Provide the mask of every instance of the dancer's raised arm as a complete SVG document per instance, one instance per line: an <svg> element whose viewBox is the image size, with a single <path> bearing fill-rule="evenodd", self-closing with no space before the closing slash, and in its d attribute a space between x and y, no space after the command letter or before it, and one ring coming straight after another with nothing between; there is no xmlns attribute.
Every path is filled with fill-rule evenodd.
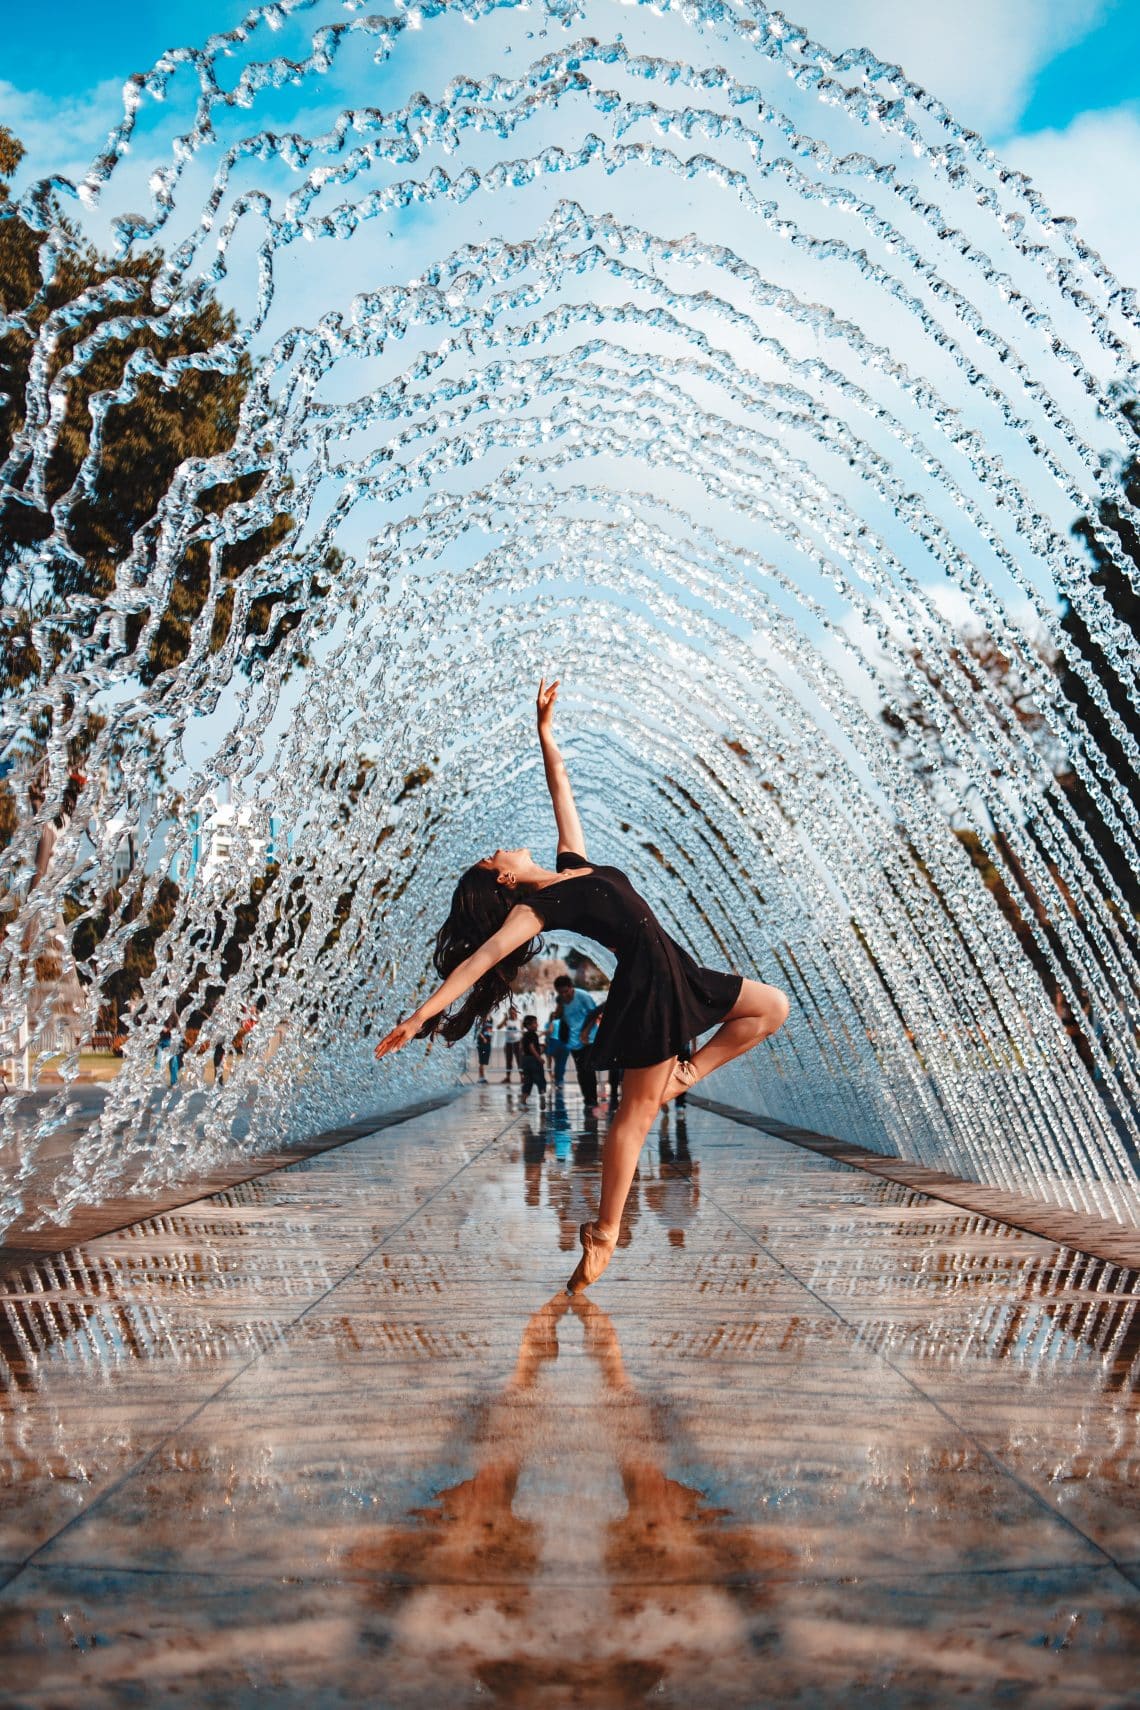
<svg viewBox="0 0 1140 1710"><path fill-rule="evenodd" d="M376 1059L404 1046L422 1030L424 1026L466 993L490 969L541 932L542 920L528 904L516 904L510 911L503 925L475 951L457 965L443 982L411 1016L397 1023L375 1048Z"/></svg>
<svg viewBox="0 0 1140 1710"><path fill-rule="evenodd" d="M542 750L546 779L554 810L558 834L557 852L570 851L586 857L584 836L565 765L553 736L553 710L558 688L558 679L547 688L544 678L540 683L536 702L538 733Z"/></svg>

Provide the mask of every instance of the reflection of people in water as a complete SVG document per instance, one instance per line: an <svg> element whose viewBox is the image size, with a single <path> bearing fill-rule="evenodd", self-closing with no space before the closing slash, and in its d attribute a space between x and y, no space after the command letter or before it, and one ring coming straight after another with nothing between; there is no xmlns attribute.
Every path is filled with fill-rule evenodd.
<svg viewBox="0 0 1140 1710"><path fill-rule="evenodd" d="M679 1101L662 1112L658 1140L658 1174L652 1178L642 1177L640 1185L641 1197L646 1206L666 1227L670 1244L676 1247L684 1247L686 1229L695 1216L699 1203L699 1163L692 1159L689 1149L686 1111ZM671 1114L676 1124L675 1144L670 1131Z"/></svg>
<svg viewBox="0 0 1140 1710"><path fill-rule="evenodd" d="M700 967L660 924L619 868L588 863L584 836L565 767L552 733L557 682L538 693L538 730L558 832L556 871L538 866L528 849L497 850L464 872L453 894L450 913L437 935L434 962L444 981L411 1016L395 1025L375 1048L378 1058L403 1047L411 1038L440 1031L449 1043L465 1035L480 1016L508 996L519 969L537 953L544 926L592 937L617 955L617 964L591 1054L595 1063L624 1070L620 1102L606 1136L598 1217L580 1227L583 1255L567 1287L574 1293L598 1279L613 1254L642 1145L662 1105L776 1032L790 1013L788 1000L780 989L743 976ZM718 1031L686 1062L679 1060L684 1043L715 1027ZM463 999L456 1012L443 1016L449 1005Z"/></svg>
<svg viewBox="0 0 1140 1710"><path fill-rule="evenodd" d="M567 1163L570 1157L572 1138L572 1131L568 1112L562 1088L556 1084L545 1114L545 1124L549 1137L553 1144L555 1157L559 1164Z"/></svg>
<svg viewBox="0 0 1140 1710"><path fill-rule="evenodd" d="M491 1692L494 1703L529 1710L537 1704L588 1704L596 1710L622 1710L667 1683L675 1702L693 1703L708 1672L754 1656L749 1616L768 1600L757 1579L786 1574L796 1563L782 1540L766 1539L758 1527L736 1525L698 1489L671 1477L660 1408L639 1396L626 1371L614 1323L593 1301L562 1294L537 1311L526 1324L514 1370L498 1397L481 1408L471 1446L472 1471L466 1479L438 1491L401 1526L369 1531L344 1565L365 1577L393 1623L384 1654L385 1681L396 1691L404 1670L423 1669L424 1635L430 1633L434 1702L464 1701L472 1686ZM559 1339L567 1335L568 1312L576 1321L587 1359L570 1358L559 1372ZM599 1457L611 1459L612 1477L599 1471Z"/></svg>
<svg viewBox="0 0 1140 1710"><path fill-rule="evenodd" d="M525 1119L520 1124L524 1178L524 1201L528 1208L537 1209L542 1205L543 1168L552 1142L555 1163L559 1166L546 1174L546 1207L555 1214L559 1228L559 1249L568 1252L574 1249L583 1215L589 1210L589 1176L597 1158L597 1122L587 1117L575 1141L564 1096L556 1087L546 1111L539 1113L536 1125ZM636 1177L627 1204L618 1244L628 1247L639 1216L638 1187ZM566 1169L571 1160L575 1168Z"/></svg>

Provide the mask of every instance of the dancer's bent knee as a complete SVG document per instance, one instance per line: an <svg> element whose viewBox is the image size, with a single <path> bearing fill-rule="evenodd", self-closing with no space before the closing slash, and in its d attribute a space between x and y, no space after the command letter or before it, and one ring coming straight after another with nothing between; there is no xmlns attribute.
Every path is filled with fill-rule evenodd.
<svg viewBox="0 0 1140 1710"><path fill-rule="evenodd" d="M615 1123L623 1118L630 1125L643 1123L647 1130L660 1108L660 1099L642 1094L630 1095L623 1092L614 1119Z"/></svg>

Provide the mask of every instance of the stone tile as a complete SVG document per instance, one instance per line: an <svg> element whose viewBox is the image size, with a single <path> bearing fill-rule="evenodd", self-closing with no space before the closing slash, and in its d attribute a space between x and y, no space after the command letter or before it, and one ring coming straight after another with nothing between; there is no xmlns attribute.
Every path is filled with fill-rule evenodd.
<svg viewBox="0 0 1140 1710"><path fill-rule="evenodd" d="M0 1547L24 1557L73 1520L248 1363L280 1343L289 1325L367 1256L389 1227L415 1212L504 1122L499 1109L481 1128L469 1118L453 1144L428 1148L425 1138L439 1139L431 1116L381 1134L335 1154L339 1167L326 1155L95 1240L85 1246L22 1264L0 1282L0 1367L6 1399L0 1415L0 1474L5 1491Z"/></svg>
<svg viewBox="0 0 1140 1710"><path fill-rule="evenodd" d="M1133 1278L1080 1265L1047 1244L702 1112L647 1145L624 1246L590 1300L566 1300L578 1224L596 1202L599 1150L571 1098L575 1132L548 1134L493 1087L448 1108L88 1247L21 1281L0 1306L26 1332L10 1367L21 1383L12 1442L27 1458L19 1550L46 1545L0 1596L0 1637L20 1704L124 1704L160 1693L196 1704L543 1705L934 1705L1125 1706L1140 1632L1140 1571L1117 1572L1105 1550L1133 1560L1136 1408ZM72 1480L84 1494L69 1506L50 1488ZM47 1544L61 1514L77 1522Z"/></svg>

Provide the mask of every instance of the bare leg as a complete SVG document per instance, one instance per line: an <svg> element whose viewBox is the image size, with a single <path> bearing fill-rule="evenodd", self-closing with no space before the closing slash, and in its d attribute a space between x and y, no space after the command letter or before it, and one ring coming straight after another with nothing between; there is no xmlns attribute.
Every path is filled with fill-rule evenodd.
<svg viewBox="0 0 1140 1710"><path fill-rule="evenodd" d="M671 1074L663 1098L664 1103L690 1088L725 1063L743 1054L774 1034L786 1021L790 1012L789 1000L782 989L745 978L737 1002L722 1025L694 1055L688 1065Z"/></svg>
<svg viewBox="0 0 1140 1710"><path fill-rule="evenodd" d="M618 1109L609 1125L603 1149L601 1194L598 1218L594 1223L583 1225L583 1257L566 1288L573 1294L597 1280L613 1255L620 1227L621 1217L638 1162L641 1149L661 1106L675 1059L669 1059L652 1067L626 1070Z"/></svg>
<svg viewBox="0 0 1140 1710"><path fill-rule="evenodd" d="M601 1195L596 1228L604 1240L616 1240L623 1211L644 1141L659 1111L662 1097L674 1060L670 1059L663 1063L640 1069L628 1069L624 1078L619 1106L608 1129L603 1149Z"/></svg>

